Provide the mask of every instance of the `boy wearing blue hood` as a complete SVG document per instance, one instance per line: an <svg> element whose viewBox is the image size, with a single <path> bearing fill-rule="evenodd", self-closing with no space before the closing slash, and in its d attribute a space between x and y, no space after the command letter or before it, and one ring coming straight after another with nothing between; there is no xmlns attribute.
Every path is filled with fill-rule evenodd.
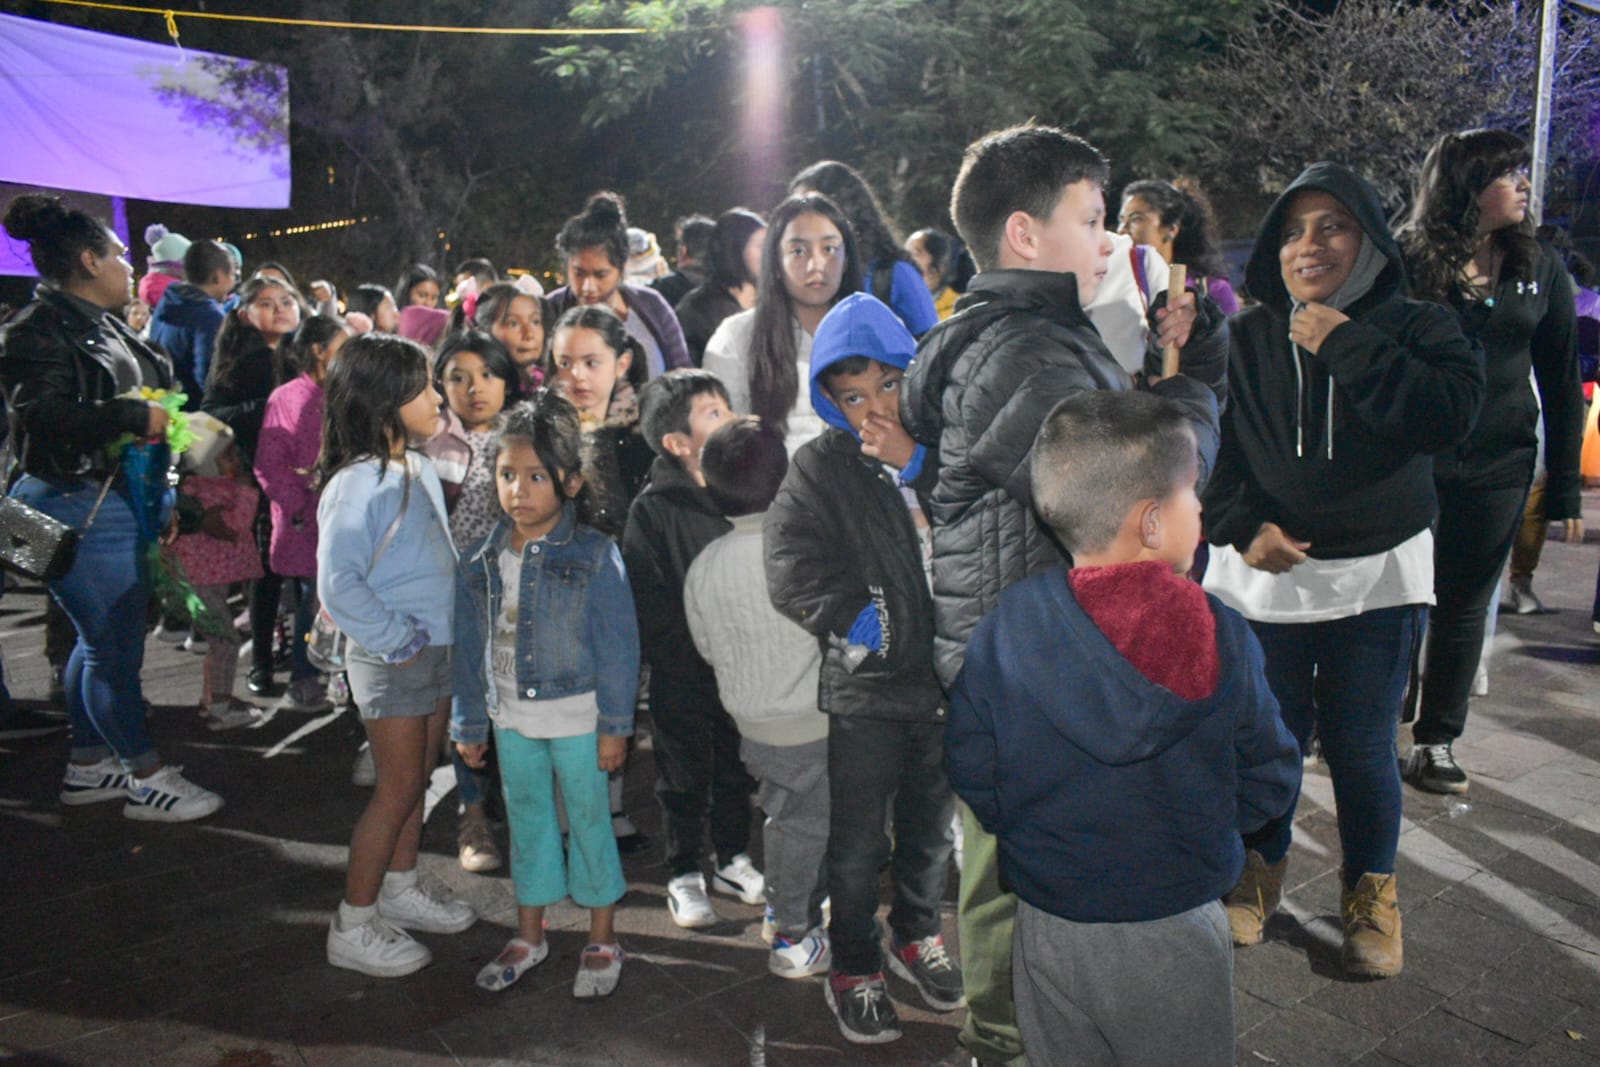
<svg viewBox="0 0 1600 1067"><path fill-rule="evenodd" d="M831 815L827 866L832 909L829 931L834 964L824 991L845 1038L857 1043L884 1043L901 1036L886 986L876 917L878 872L887 859L894 875L894 898L889 915L891 970L917 987L924 1001L938 1012L956 1010L965 1004L961 978L941 939L940 907L949 855L953 799L943 767L944 701L933 663L934 618L929 571L931 544L925 497L937 478L935 458L911 439L899 422L899 389L917 343L891 310L870 294L850 294L827 313L816 331L810 366L812 406L831 428L798 450L764 524L768 592L778 610L818 637L823 651L818 704L831 718L828 745ZM884 828L891 812L894 826L893 852Z"/></svg>
<svg viewBox="0 0 1600 1067"><path fill-rule="evenodd" d="M216 338L225 317L221 301L227 298L237 279L235 264L228 252L216 241L203 240L192 242L183 258L185 281L168 286L153 311L149 338L167 349L173 360L175 372L188 399L187 407L194 411L200 407Z"/></svg>

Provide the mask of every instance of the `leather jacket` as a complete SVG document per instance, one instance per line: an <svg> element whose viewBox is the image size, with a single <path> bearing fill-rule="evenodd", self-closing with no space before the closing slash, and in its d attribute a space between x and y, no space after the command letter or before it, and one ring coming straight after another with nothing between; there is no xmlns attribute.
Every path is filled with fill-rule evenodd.
<svg viewBox="0 0 1600 1067"><path fill-rule="evenodd" d="M148 403L119 397L112 353L108 348L110 331L145 364L158 368L158 380L142 383L155 388L172 388L173 379L170 361L140 340L134 332L114 316L92 319L59 289L47 283L38 286L35 299L0 331L0 382L6 390L11 414L12 442L23 472L47 479L104 474L109 469L103 448L126 433L143 434L148 426Z"/></svg>

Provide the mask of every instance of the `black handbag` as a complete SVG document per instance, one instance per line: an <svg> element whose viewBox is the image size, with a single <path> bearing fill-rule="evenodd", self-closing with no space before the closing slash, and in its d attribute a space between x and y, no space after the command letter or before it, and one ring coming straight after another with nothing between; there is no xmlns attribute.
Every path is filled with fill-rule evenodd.
<svg viewBox="0 0 1600 1067"><path fill-rule="evenodd" d="M50 582L63 578L72 569L81 537L93 524L117 471L115 466L103 483L96 501L81 532L10 496L0 498L0 566L39 581ZM10 464L9 434L4 462L0 464L0 476L8 476Z"/></svg>

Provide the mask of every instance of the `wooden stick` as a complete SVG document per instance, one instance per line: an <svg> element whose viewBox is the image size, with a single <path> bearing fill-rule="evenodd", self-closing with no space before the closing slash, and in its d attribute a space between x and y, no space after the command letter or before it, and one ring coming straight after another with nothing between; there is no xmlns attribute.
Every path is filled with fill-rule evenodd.
<svg viewBox="0 0 1600 1067"><path fill-rule="evenodd" d="M1185 292L1186 280L1186 265L1173 263L1169 268L1169 282L1167 290L1167 305L1170 310L1174 297ZM1168 343L1163 348L1163 378L1170 377L1179 373L1179 349L1176 344Z"/></svg>

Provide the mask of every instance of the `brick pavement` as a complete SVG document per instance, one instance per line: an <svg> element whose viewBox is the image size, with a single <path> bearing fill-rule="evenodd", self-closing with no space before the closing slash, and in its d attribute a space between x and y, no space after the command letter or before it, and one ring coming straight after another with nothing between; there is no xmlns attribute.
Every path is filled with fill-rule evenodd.
<svg viewBox="0 0 1600 1067"><path fill-rule="evenodd" d="M350 716L278 716L254 731L207 734L190 711L200 658L152 641L145 675L163 753L229 802L215 818L178 827L126 821L115 804L65 810L54 800L66 743L61 733L0 742L0 1059L31 1064L285 1065L290 1064L964 1064L953 1039L961 1014L938 1016L913 1006L907 986L890 978L907 1036L895 1045L863 1049L844 1043L822 1001L819 979L791 983L767 975L757 909L718 897L725 923L706 932L679 931L665 916L663 871L652 857L625 861L630 889L618 912L620 938L631 953L619 992L606 1003L575 1005L568 992L584 930L583 913L568 906L551 909L552 958L506 994L487 994L471 985L475 970L498 950L515 918L508 878L465 874L454 864L454 808L445 803L429 818L423 868L475 902L485 919L458 937L423 936L436 953L434 965L404 980L380 981L327 967L322 948L326 924L340 894L345 844L365 798L347 779L360 730ZM1466 802L1407 792L1398 871L1408 959L1404 975L1382 983L1345 982L1337 972L1337 850L1330 785L1323 769L1308 765L1285 905L1264 944L1236 955L1239 1064L1574 1065L1600 1063L1600 641L1587 624L1600 535L1581 547L1551 543L1535 584L1554 614L1503 618L1487 698L1477 698L1459 757L1474 779ZM37 700L46 690L37 591L18 590L0 599L0 642L14 693ZM629 806L647 832L659 837L647 740L629 777ZM1587 497L1590 530L1600 531L1600 496ZM955 943L952 909L947 901L947 939Z"/></svg>

